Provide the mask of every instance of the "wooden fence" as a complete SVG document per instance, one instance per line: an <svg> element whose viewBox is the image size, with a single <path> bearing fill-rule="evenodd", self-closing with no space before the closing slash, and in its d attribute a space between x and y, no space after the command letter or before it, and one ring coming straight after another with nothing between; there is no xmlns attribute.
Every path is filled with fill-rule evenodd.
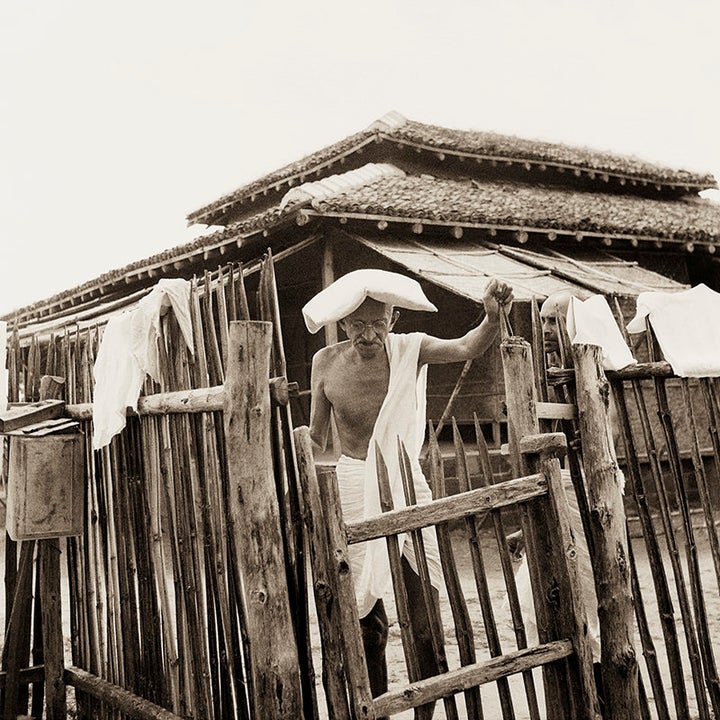
<svg viewBox="0 0 720 720"><path fill-rule="evenodd" d="M489 456L479 426L475 443L481 472L470 479L466 450L455 426L454 441L460 500L445 497L442 461L431 427L427 470L436 500L429 510L388 510L386 516L345 528L337 515L337 499L323 495L333 482L314 483L303 439L297 464L272 262L269 256L258 269L255 293L246 292L247 272L229 267L193 282L191 307L196 347L189 353L172 314L163 319L161 382L147 381L137 414L110 446L95 454L88 446L85 534L44 546L34 570L35 544L6 542L6 628L0 688L4 719L26 712L59 718L67 684L74 689L77 718L272 718L369 717L441 701L447 717L481 717L488 683L494 687L499 717L597 717L597 711L573 558L576 529L567 525L556 460L531 467L521 448L538 455L538 432L557 422L571 441L567 459L594 563L602 634L605 717L708 719L720 716L720 694L712 632L711 602L720 589L720 547L716 527L720 462L720 386L717 379L679 380L661 360L609 374L622 436L620 462L628 479L623 499L608 469L616 460L595 445L607 445L607 385L591 352L565 353L576 369L545 372L537 333L531 344L506 340L502 352L508 388L508 416L515 481L493 485ZM370 699L349 575L335 565L351 543L386 535L392 556L395 533L408 531L414 543L423 524L437 526L447 593L444 623L454 635L453 666L435 614L438 676L420 681L413 663L402 585L395 567L395 603L408 664L407 677L380 698ZM102 331L67 327L62 335L12 336L9 358L11 402L39 400L42 376L63 377L67 415L89 425L92 409L92 369ZM525 534L539 634L537 646L528 641L506 537L519 516ZM58 611L57 552L63 550L69 579L71 639L68 662L46 629ZM313 548L313 587L322 645L323 698L317 697L305 571L307 541ZM456 566L469 556L476 598L470 603ZM488 576L489 551L497 558L498 576ZM640 537L627 532L624 506ZM639 558L651 568L649 579L639 574ZM543 666L543 688L536 688L537 665ZM501 585L506 602L490 591ZM460 534L466 551L455 552Z"/></svg>
<svg viewBox="0 0 720 720"><path fill-rule="evenodd" d="M599 373L594 395L615 406L618 462L626 477L624 500L629 536L627 568L632 589L634 642L639 662L642 715L663 720L720 717L720 688L716 660L718 601L720 586L720 545L717 531L720 466L720 385L717 378L677 379L668 363L662 360L651 329L647 328L647 354L651 361L616 372ZM540 400L552 400L578 407L589 385L587 371L578 365L578 354L565 345L565 370L546 371L536 362ZM563 427L569 438L580 436L580 442L571 443L571 464L579 498L587 499L593 473L588 464L598 439L583 429L581 420L566 412ZM593 508L581 501L590 545L598 539L598 532L593 530ZM599 567L595 580L600 593L606 577ZM618 321L624 330L621 312L616 308ZM537 335L533 347L541 348Z"/></svg>
<svg viewBox="0 0 720 720"><path fill-rule="evenodd" d="M187 351L174 315L164 315L160 341L161 381L146 383L137 416L128 417L127 428L101 451L93 452L88 441L85 534L61 541L69 575L70 662L61 657L62 680L74 688L77 718L110 717L186 718L317 717L317 708L309 633L304 550L291 422L272 258L267 256L260 267L256 293L248 296L243 269L228 267L192 283L191 306L195 351ZM28 712L41 717L44 697L43 656L49 649L42 636L40 594L31 592L44 578L32 570L33 544L27 540L18 545L6 538L6 639L3 652L2 703L4 719ZM65 377L66 414L90 425L94 362L102 329L67 328L63 335L35 336L22 343L16 328L9 350L11 401L37 401L42 375ZM61 717L58 705L48 706L47 717ZM235 324L234 320L249 321L251 314L267 322Z"/></svg>

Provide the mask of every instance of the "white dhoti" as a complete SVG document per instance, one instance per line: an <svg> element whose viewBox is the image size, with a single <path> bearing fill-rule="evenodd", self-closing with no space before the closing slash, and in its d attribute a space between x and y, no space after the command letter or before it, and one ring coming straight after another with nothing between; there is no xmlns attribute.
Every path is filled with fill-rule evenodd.
<svg viewBox="0 0 720 720"><path fill-rule="evenodd" d="M426 504L432 500L432 494L420 467L418 460L425 433L425 398L427 367L418 368L418 359L423 333L389 334L385 343L390 366L390 376L387 394L379 413L369 444L367 460L362 460L341 456L338 462L336 471L344 522L355 522L381 514L376 467L376 447L379 447L388 470L394 508L406 507L398 454L398 439L403 443L411 462L413 481L417 504ZM381 538L350 546L350 557L360 618L367 616L377 600L385 595L390 588L391 578L386 539ZM425 551L432 584L439 589L442 576L437 540L434 528L427 528L422 531ZM402 554L417 573L418 567L411 538L400 534L399 539Z"/></svg>

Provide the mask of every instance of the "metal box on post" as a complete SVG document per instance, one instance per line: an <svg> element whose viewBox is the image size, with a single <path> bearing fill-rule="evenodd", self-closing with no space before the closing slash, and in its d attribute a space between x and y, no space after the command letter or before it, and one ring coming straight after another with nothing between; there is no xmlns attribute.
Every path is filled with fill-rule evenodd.
<svg viewBox="0 0 720 720"><path fill-rule="evenodd" d="M78 432L79 423L66 420L54 419L4 433L10 438L7 496L6 529L12 540L46 539L82 534L84 526L85 454L83 433Z"/></svg>

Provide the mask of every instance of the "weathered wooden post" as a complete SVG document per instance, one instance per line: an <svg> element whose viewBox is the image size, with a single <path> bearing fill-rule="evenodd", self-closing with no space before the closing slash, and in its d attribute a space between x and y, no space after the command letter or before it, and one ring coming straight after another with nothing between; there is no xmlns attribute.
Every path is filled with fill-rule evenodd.
<svg viewBox="0 0 720 720"><path fill-rule="evenodd" d="M590 522L594 541L591 548L598 605L598 613L601 641L601 665L607 718L640 717L637 656L632 642L634 614L625 512L609 418L610 388L602 367L600 347L593 345L573 345L575 363L576 389L586 486L590 512Z"/></svg>
<svg viewBox="0 0 720 720"><path fill-rule="evenodd" d="M565 452L545 445L543 440L537 449L524 438L540 437L537 411L537 393L531 345L520 336L508 336L501 341L500 349L504 375L508 424L509 454L513 475L517 477L532 471L539 462L542 453L542 463ZM553 573L552 557L557 550L548 545L548 518L540 508L529 505L524 508L521 517L524 541L528 549L527 554L528 568L532 579L539 634L546 637L572 628L572 620L567 617L563 624L555 617L544 594L534 591L540 588L542 579ZM543 674L547 709L556 716L569 713L567 687L562 677L552 668L546 668ZM594 704L585 709L588 713L587 717L599 717L595 687L588 680L585 659L586 639L580 638L582 645L579 649L583 661L576 672L581 679L581 696L594 698ZM565 495L559 478L559 461L555 459L559 486L555 493ZM576 598L578 608L582 608L581 614L585 612L581 599ZM572 534L568 529L566 536L571 539ZM579 592L579 584L574 590Z"/></svg>
<svg viewBox="0 0 720 720"><path fill-rule="evenodd" d="M578 568L575 531L571 524L568 503L561 475L559 459L566 453L566 438L561 432L524 436L519 443L519 448L527 465L531 470L542 473L548 483L548 503L533 505L533 512L525 508L532 521L524 526L531 576L539 639L541 643L564 638L572 639L575 654L567 662L567 671L557 665L544 667L547 717L597 720L601 718L592 666L593 658L588 636L587 618Z"/></svg>
<svg viewBox="0 0 720 720"><path fill-rule="evenodd" d="M235 531L233 538L238 575L242 580L249 649L249 678L252 708L256 719L295 720L303 717L299 672L299 661L289 603L289 595L271 446L270 357L273 327L269 322L234 321L229 326L229 354L225 385L224 427L227 450L229 505Z"/></svg>
<svg viewBox="0 0 720 720"><path fill-rule="evenodd" d="M503 368L506 398L510 462L514 476L518 477L526 471L523 458L519 448L519 441L523 436L539 434L539 423L537 415L537 397L531 347L527 341L518 336L509 336L501 341L500 350Z"/></svg>

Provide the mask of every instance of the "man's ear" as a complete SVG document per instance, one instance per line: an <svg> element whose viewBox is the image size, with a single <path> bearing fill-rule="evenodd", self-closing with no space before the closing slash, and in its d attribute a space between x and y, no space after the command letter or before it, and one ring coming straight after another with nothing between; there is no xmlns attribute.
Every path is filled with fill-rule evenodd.
<svg viewBox="0 0 720 720"><path fill-rule="evenodd" d="M395 324L399 318L400 314L401 313L397 310L393 310L391 316L390 324L390 328L394 327Z"/></svg>

